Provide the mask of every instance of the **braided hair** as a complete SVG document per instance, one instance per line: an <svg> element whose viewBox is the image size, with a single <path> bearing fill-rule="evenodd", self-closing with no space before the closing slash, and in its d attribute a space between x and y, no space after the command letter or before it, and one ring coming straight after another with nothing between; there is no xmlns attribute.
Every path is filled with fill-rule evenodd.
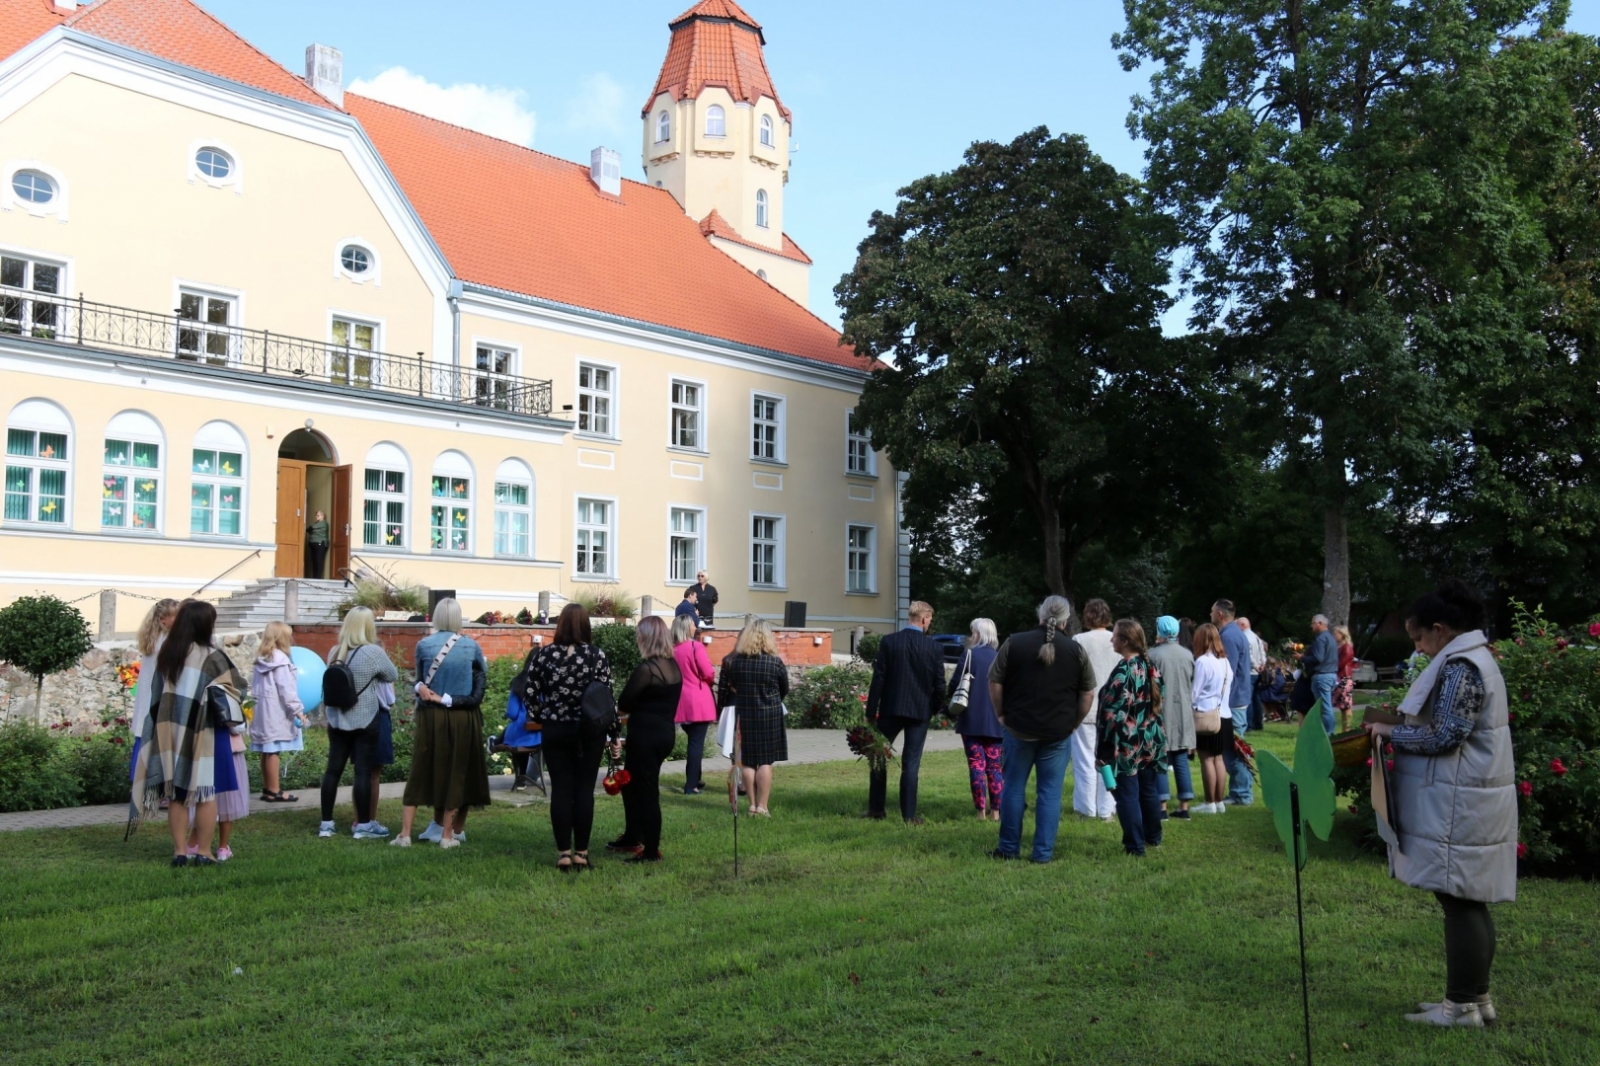
<svg viewBox="0 0 1600 1066"><path fill-rule="evenodd" d="M1071 602L1064 597L1054 595L1045 599L1038 609L1039 620L1045 627L1045 636L1044 641L1037 655L1037 661L1046 666L1053 665L1056 656L1055 641L1058 631L1066 629L1072 616Z"/></svg>

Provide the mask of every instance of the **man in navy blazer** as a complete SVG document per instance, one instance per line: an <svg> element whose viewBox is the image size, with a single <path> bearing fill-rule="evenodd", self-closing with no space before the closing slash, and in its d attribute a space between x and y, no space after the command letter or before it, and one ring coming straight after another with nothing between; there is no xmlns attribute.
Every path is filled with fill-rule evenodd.
<svg viewBox="0 0 1600 1066"><path fill-rule="evenodd" d="M920 762L931 718L942 710L946 688L943 652L927 634L933 614L930 604L915 600L909 606L907 627L882 639L876 659L866 707L867 718L892 742L903 733L904 743L899 759L901 766L899 801L902 816L908 824L919 825L924 821L917 814L917 790ZM874 781L868 817L883 818L882 802L886 792L886 770L873 772L882 777Z"/></svg>

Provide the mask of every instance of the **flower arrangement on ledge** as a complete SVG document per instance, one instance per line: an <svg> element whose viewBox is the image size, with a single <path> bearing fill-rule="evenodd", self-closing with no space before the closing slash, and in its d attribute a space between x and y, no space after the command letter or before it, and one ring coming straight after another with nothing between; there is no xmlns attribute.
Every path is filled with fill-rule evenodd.
<svg viewBox="0 0 1600 1066"><path fill-rule="evenodd" d="M888 761L895 757L892 743L875 729L867 725L859 725L850 729L845 738L850 751L858 757L867 761L871 770L880 771L886 769Z"/></svg>

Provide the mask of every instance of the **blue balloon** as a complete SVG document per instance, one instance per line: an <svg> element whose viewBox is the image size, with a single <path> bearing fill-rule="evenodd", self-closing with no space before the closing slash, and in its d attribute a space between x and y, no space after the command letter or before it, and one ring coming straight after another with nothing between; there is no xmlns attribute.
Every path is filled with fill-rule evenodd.
<svg viewBox="0 0 1600 1066"><path fill-rule="evenodd" d="M295 669L297 694L307 713L311 712L322 704L322 682L326 667L322 659L309 649L296 646L290 648L290 659Z"/></svg>

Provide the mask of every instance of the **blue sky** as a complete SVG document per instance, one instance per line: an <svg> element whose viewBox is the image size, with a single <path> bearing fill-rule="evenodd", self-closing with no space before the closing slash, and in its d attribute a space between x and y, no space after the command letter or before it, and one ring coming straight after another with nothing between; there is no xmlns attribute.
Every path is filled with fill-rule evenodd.
<svg viewBox="0 0 1600 1066"><path fill-rule="evenodd" d="M813 257L810 309L837 325L832 288L850 265L873 209L893 209L896 189L923 175L951 168L974 139L1009 139L1036 125L1083 134L1102 157L1130 173L1139 171L1143 151L1125 132L1128 98L1146 86L1142 75L1123 73L1108 42L1122 24L1121 0L986 0L980 4L936 0L739 0L765 30L767 59L778 93L794 112L796 152L785 202L789 234ZM640 114L669 40L667 25L691 0L612 0L606 4L409 0L200 0L201 4L282 64L300 71L307 43L336 45L344 54L345 82L376 81L378 94L584 163L598 143L621 150L626 177L640 179ZM1600 0L1576 0L1569 25L1577 31L1600 33Z"/></svg>

